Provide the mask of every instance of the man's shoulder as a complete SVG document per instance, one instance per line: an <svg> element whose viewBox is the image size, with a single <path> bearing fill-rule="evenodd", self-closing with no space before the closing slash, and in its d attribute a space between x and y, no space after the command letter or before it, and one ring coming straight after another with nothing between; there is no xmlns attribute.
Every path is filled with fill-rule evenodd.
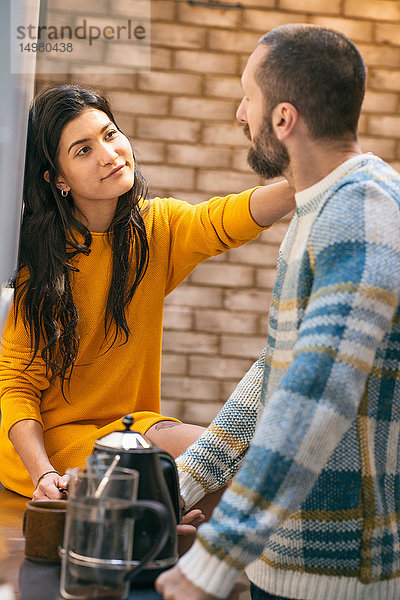
<svg viewBox="0 0 400 600"><path fill-rule="evenodd" d="M350 185L353 193L357 193L362 195L363 191L373 189L371 188L381 189L383 193L387 193L395 196L395 199L399 200L400 192L400 173L393 168L387 163L375 155L370 154L366 154L360 162L341 179L331 191L331 197L337 194L347 193Z"/></svg>
<svg viewBox="0 0 400 600"><path fill-rule="evenodd" d="M347 174L330 189L320 207L312 228L310 241L312 245L322 246L341 243L351 243L372 238L383 243L385 237L392 239L399 239L400 219L400 175L386 163L372 155L361 162L357 167Z"/></svg>

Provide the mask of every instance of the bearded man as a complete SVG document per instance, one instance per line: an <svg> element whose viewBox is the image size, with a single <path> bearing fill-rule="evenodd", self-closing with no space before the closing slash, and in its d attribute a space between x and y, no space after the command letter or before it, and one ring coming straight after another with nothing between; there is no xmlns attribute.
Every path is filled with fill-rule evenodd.
<svg viewBox="0 0 400 600"><path fill-rule="evenodd" d="M252 140L248 161L255 171L267 178L284 175L296 192L296 210L279 254L277 278L270 307L267 346L203 436L178 459L182 492L187 509L207 492L223 485L238 472L209 521L200 527L197 540L174 569L161 575L156 586L167 600L205 600L236 597L235 583L242 569L247 569L253 600L394 600L400 597L400 221L400 175L374 155L362 153L357 141L357 127L365 86L365 65L355 45L341 33L310 25L285 25L266 34L250 57L242 77L244 97L236 114Z"/></svg>

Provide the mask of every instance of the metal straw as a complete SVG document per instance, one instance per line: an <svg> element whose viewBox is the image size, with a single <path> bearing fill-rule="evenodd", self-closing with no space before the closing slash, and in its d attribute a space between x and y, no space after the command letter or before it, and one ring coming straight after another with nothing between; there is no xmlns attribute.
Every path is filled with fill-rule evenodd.
<svg viewBox="0 0 400 600"><path fill-rule="evenodd" d="M118 453L114 458L111 464L107 469L96 490L93 497L97 500L102 494L109 481L111 475L116 466L120 459L120 455Z"/></svg>

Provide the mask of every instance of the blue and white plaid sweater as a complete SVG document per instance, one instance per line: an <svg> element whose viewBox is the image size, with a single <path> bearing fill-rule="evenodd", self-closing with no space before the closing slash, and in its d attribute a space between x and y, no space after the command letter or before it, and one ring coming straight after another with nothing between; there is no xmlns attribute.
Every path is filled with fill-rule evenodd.
<svg viewBox="0 0 400 600"><path fill-rule="evenodd" d="M266 348L203 436L178 459L182 492L188 508L208 491L220 487L242 466L209 523L200 528L197 542L178 563L186 576L198 586L221 599L226 597L244 566L252 583L273 594L300 600L398 600L400 596L400 175L374 155L359 155L347 161L321 181L296 195L297 209L280 250L277 281L273 293Z"/></svg>

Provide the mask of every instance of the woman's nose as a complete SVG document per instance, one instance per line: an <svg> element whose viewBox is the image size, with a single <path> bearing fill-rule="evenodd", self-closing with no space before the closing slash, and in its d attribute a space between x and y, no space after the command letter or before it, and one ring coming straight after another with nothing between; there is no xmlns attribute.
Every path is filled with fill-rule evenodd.
<svg viewBox="0 0 400 600"><path fill-rule="evenodd" d="M99 162L101 166L105 166L107 164L114 162L118 156L118 153L115 148L110 145L103 145L100 150L99 153Z"/></svg>

